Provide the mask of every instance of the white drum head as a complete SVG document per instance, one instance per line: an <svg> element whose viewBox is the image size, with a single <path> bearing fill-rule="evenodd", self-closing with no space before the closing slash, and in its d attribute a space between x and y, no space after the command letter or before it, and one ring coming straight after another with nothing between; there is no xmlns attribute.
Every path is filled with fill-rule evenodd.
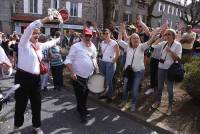
<svg viewBox="0 0 200 134"><path fill-rule="evenodd" d="M95 74L93 75L92 75L88 81L87 85L89 90L94 93L101 93L105 90L104 86L105 78L102 74Z"/></svg>

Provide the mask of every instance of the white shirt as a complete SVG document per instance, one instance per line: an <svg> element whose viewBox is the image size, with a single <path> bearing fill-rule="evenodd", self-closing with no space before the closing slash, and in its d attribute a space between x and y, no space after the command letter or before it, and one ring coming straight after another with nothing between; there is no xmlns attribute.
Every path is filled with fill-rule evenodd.
<svg viewBox="0 0 200 134"><path fill-rule="evenodd" d="M0 46L0 64L6 63L10 63L10 61L7 56L3 48Z"/></svg>
<svg viewBox="0 0 200 134"><path fill-rule="evenodd" d="M71 46L69 53L66 58L64 62L64 64L72 64L72 66L74 73L83 78L88 78L94 71L94 63L96 63L97 52L96 49L95 45L92 42L90 47L86 47L84 42L82 40L81 42L75 43L75 44ZM93 58L93 62L92 60Z"/></svg>
<svg viewBox="0 0 200 134"><path fill-rule="evenodd" d="M60 41L60 38L54 39L50 41L48 41L44 43L39 43L39 50L35 51L32 46L32 42L30 42L30 39L32 35L33 30L36 28L40 28L42 26L42 22L41 24L40 20L35 20L37 21L32 22L25 30L23 35L22 36L18 45L18 68L30 73L35 74L40 74L40 66L39 68L40 63L38 59L38 57L39 56L40 61L42 58L42 50L47 49L53 46L53 45L57 45L55 44ZM38 55L37 57L36 53L36 51Z"/></svg>
<svg viewBox="0 0 200 134"><path fill-rule="evenodd" d="M184 33L182 37L184 39L193 39L192 42L188 43L182 43L182 47L185 49L189 49L189 50L193 48L193 45L196 38L196 33L194 32L190 32L192 33Z"/></svg>
<svg viewBox="0 0 200 134"><path fill-rule="evenodd" d="M160 43L156 45L152 45L152 47L157 48L161 48L160 55L161 55L161 59L165 60L164 63L164 64L160 62L159 63L158 67L161 69L167 69L173 64L174 60L172 58L171 53L167 52L166 50L167 46L169 47L167 43L167 45L164 49L164 47L166 43L166 41L164 41L160 42ZM181 58L182 54L182 48L181 44L177 41L174 41L174 42L170 48L177 56Z"/></svg>
<svg viewBox="0 0 200 134"><path fill-rule="evenodd" d="M131 48L127 42L121 40L118 42L121 47L125 49L127 53L126 56L126 60L124 68L125 70L127 66L130 65L131 65L132 59L134 54L133 64L132 62L132 67L134 72L140 71L145 69L144 62L144 52L148 47L149 49L149 45L146 43L142 44L141 42L137 48Z"/></svg>
<svg viewBox="0 0 200 134"><path fill-rule="evenodd" d="M117 46L117 42L116 41L111 39L112 40L108 43L105 43L105 41L101 41L103 42L100 44L102 55L103 53L102 61L108 62L112 62L115 56L115 53L114 48L116 44Z"/></svg>

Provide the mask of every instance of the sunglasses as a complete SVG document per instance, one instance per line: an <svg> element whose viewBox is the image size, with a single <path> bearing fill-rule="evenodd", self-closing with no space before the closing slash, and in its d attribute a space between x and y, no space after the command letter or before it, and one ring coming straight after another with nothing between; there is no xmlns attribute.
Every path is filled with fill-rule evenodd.
<svg viewBox="0 0 200 134"><path fill-rule="evenodd" d="M90 37L91 39L92 35L85 35L85 37Z"/></svg>
<svg viewBox="0 0 200 134"><path fill-rule="evenodd" d="M110 33L106 32L102 34L108 35Z"/></svg>
<svg viewBox="0 0 200 134"><path fill-rule="evenodd" d="M171 36L171 34L167 33L169 34L164 34L164 36Z"/></svg>

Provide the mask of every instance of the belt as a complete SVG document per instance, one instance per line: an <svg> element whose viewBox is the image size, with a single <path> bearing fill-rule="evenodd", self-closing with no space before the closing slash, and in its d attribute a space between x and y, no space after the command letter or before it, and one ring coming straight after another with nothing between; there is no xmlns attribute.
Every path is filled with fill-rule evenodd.
<svg viewBox="0 0 200 134"><path fill-rule="evenodd" d="M40 76L40 74L36 74L25 71L19 68L17 68L17 71L30 75L36 76Z"/></svg>

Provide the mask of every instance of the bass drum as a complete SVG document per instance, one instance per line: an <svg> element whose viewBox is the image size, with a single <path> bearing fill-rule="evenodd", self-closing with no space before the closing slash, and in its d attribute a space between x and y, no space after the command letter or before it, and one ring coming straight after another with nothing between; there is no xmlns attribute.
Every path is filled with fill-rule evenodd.
<svg viewBox="0 0 200 134"><path fill-rule="evenodd" d="M104 92L105 88L104 86L105 80L105 78L103 74L98 73L93 75L89 78L89 79L87 83L87 86L89 90L93 93L97 93L96 94Z"/></svg>

